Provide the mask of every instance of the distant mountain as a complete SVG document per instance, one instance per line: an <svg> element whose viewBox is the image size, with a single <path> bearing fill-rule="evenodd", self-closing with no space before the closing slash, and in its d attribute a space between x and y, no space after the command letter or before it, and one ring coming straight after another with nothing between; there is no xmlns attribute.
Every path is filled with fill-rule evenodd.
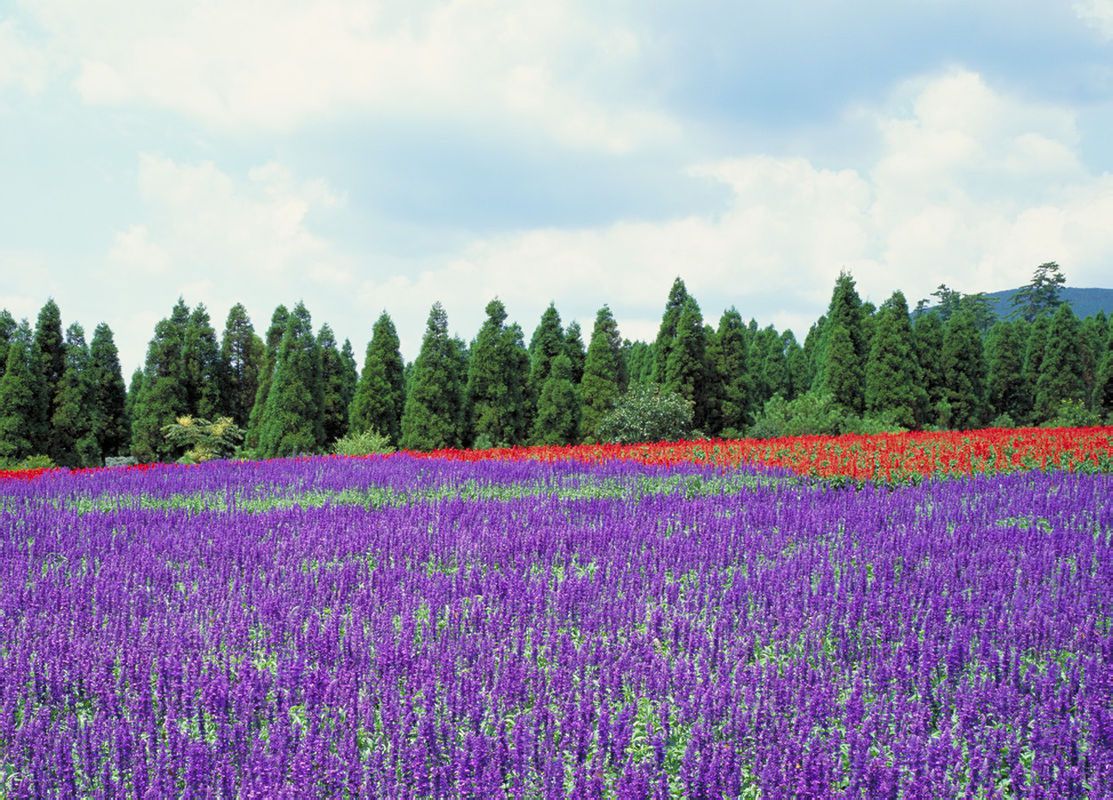
<svg viewBox="0 0 1113 800"><path fill-rule="evenodd" d="M1061 291L1060 297L1071 306L1077 316L1083 318L1103 312L1107 315L1113 315L1113 289L1103 288L1078 288L1064 287ZM1013 311L1012 298L1020 289L1013 289L989 293L985 295L993 304L994 310L999 317L1008 317Z"/></svg>

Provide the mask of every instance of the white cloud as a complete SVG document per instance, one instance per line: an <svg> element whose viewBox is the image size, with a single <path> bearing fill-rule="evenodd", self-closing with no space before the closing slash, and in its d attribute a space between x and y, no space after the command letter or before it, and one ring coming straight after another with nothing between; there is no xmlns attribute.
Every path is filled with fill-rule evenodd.
<svg viewBox="0 0 1113 800"><path fill-rule="evenodd" d="M45 54L31 43L13 21L0 19L0 91L11 85L32 94L41 91L45 84L49 73L49 61Z"/></svg>
<svg viewBox="0 0 1113 800"><path fill-rule="evenodd" d="M1113 40L1113 0L1076 0L1074 8L1079 17L1096 30L1105 38Z"/></svg>
<svg viewBox="0 0 1113 800"><path fill-rule="evenodd" d="M75 5L67 0L45 0L31 10L76 70L76 88L88 103L110 105L136 103L169 109L220 129L237 131L286 130L310 121L354 114L476 119L524 129L575 146L618 152L675 135L675 123L653 109L615 100L621 93L611 91L638 54L638 40L625 28L581 12L574 2L519 3L514 0L458 0L419 4L405 0L372 4L359 0L276 1L234 0L185 4L164 0L137 3L115 0Z"/></svg>

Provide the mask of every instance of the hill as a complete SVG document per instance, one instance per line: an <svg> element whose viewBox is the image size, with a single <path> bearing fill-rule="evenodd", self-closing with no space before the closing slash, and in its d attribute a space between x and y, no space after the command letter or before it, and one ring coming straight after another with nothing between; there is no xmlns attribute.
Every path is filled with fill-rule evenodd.
<svg viewBox="0 0 1113 800"><path fill-rule="evenodd" d="M1094 315L1102 311L1107 315L1113 314L1113 289L1105 288L1081 288L1063 287L1061 294L1062 299L1070 304L1076 315L1081 318ZM986 297L993 302L995 311L999 317L1006 317L1013 311L1012 298L1020 289L1015 289L986 293Z"/></svg>

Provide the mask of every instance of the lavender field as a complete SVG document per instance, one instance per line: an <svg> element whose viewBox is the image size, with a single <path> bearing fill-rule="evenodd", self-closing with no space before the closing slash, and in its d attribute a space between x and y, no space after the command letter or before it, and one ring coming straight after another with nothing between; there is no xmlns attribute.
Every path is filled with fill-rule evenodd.
<svg viewBox="0 0 1113 800"><path fill-rule="evenodd" d="M905 798L1113 798L1113 475L1038 473L934 481L902 487L833 487L772 470L508 462L454 463L397 456L370 460L317 459L65 475L0 485L0 797L38 797Z"/></svg>

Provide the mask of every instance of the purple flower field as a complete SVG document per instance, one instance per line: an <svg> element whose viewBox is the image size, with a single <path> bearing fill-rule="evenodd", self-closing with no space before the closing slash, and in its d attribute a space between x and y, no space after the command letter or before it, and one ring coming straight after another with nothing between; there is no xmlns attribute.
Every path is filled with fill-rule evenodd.
<svg viewBox="0 0 1113 800"><path fill-rule="evenodd" d="M397 457L366 460L325 459L67 475L0 484L0 797L280 797L1113 798L1113 475L1042 473L923 482L920 486L836 488L775 472L622 464L453 463Z"/></svg>

